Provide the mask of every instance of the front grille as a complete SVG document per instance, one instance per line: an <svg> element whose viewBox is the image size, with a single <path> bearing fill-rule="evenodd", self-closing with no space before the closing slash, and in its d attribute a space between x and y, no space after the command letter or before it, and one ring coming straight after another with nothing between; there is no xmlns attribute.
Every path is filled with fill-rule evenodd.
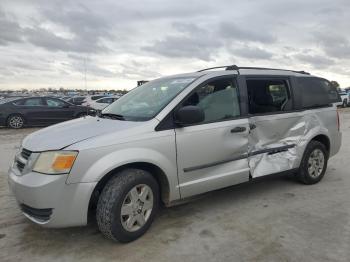
<svg viewBox="0 0 350 262"><path fill-rule="evenodd" d="M21 152L20 153L20 157L16 157L16 166L21 173L22 173L25 166L32 153L32 151L28 150L23 148Z"/></svg>
<svg viewBox="0 0 350 262"><path fill-rule="evenodd" d="M16 165L20 172L22 172L25 166L25 164L17 160Z"/></svg>
<svg viewBox="0 0 350 262"><path fill-rule="evenodd" d="M28 160L28 159L32 153L32 152L28 150L23 148L21 152L21 156L25 159Z"/></svg>
<svg viewBox="0 0 350 262"><path fill-rule="evenodd" d="M50 218L52 214L52 208L40 209L34 208L24 204L20 204L20 207L22 211L23 212L29 216L41 221L42 222L48 221Z"/></svg>

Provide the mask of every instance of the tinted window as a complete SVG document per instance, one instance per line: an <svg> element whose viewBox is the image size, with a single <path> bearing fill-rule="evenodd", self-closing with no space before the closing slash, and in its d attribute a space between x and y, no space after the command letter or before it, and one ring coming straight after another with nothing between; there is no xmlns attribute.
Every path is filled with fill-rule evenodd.
<svg viewBox="0 0 350 262"><path fill-rule="evenodd" d="M62 107L66 104L64 102L57 99L55 99L47 98L46 100L47 106L52 107Z"/></svg>
<svg viewBox="0 0 350 262"><path fill-rule="evenodd" d="M78 102L82 102L85 98L86 97L75 97L74 96L73 101Z"/></svg>
<svg viewBox="0 0 350 262"><path fill-rule="evenodd" d="M100 103L111 103L112 102L112 98L104 98L100 99L97 101L95 102Z"/></svg>
<svg viewBox="0 0 350 262"><path fill-rule="evenodd" d="M317 106L327 105L331 103L340 101L340 99L336 88L331 85L327 80L316 78L298 78L298 82L301 89L302 95L302 107L307 108Z"/></svg>
<svg viewBox="0 0 350 262"><path fill-rule="evenodd" d="M91 100L95 100L105 97L104 95L96 95L98 96L93 96L92 95Z"/></svg>
<svg viewBox="0 0 350 262"><path fill-rule="evenodd" d="M255 79L253 80L247 80L247 84L249 103L249 113L252 114L270 113L282 111L286 111L291 109L291 101L289 93L288 85L286 80L269 80L263 79L259 80Z"/></svg>
<svg viewBox="0 0 350 262"><path fill-rule="evenodd" d="M183 106L190 105L194 105L198 106L204 110L205 115L205 119L202 123L210 122L219 121L236 117L240 115L239 101L238 96L238 92L236 84L230 79L220 79L218 80L214 80L203 85L197 88L193 94L183 103Z"/></svg>
<svg viewBox="0 0 350 262"><path fill-rule="evenodd" d="M33 106L39 106L43 105L42 99L40 98L31 98L27 99L21 100L15 103L16 105Z"/></svg>

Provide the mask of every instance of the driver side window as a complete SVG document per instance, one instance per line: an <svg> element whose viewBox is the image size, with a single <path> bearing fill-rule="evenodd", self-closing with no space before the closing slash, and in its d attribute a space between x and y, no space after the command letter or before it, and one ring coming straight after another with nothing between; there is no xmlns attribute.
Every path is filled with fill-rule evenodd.
<svg viewBox="0 0 350 262"><path fill-rule="evenodd" d="M191 105L200 107L204 111L205 117L204 121L201 123L208 123L217 121L221 121L234 118L240 116L240 111L238 93L238 89L235 81L231 78L222 78L224 79L219 79L208 82L207 83L196 88L195 92L183 103L183 106Z"/></svg>

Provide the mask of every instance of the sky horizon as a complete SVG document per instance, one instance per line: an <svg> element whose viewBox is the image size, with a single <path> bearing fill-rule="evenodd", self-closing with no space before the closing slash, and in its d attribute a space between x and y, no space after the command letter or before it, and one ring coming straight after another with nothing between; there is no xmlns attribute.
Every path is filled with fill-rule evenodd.
<svg viewBox="0 0 350 262"><path fill-rule="evenodd" d="M350 86L350 19L346 16L350 11L350 2L346 0L311 0L307 1L295 0L291 1L265 0L236 1L224 0L214 2L195 0L182 1L156 0L141 1L131 0L127 3L119 1L105 0L98 1L87 0L83 1L3 0L0 4L0 90L38 89L52 87L76 88L85 89L85 71L87 89L132 89L138 80L149 80L168 75L196 71L208 67L235 64L239 66L251 66L268 67L307 71L314 75L337 81L342 89Z"/></svg>

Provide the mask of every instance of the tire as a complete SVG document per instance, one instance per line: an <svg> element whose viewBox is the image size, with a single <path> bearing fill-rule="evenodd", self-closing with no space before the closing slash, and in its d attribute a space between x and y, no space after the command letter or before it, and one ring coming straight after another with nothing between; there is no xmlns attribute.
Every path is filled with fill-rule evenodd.
<svg viewBox="0 0 350 262"><path fill-rule="evenodd" d="M22 128L24 126L25 120L23 116L19 114L12 114L14 115L10 115L7 120L7 124L9 128L18 129Z"/></svg>
<svg viewBox="0 0 350 262"><path fill-rule="evenodd" d="M125 169L109 180L103 190L97 203L96 218L99 229L104 236L115 241L126 243L135 240L144 234L148 230L152 223L157 212L159 204L159 187L157 182L153 176L146 171L137 169ZM146 189L152 192L147 194L148 199L143 199L142 192L146 192ZM122 216L122 206L124 211ZM149 209L151 204L151 209Z"/></svg>
<svg viewBox="0 0 350 262"><path fill-rule="evenodd" d="M306 148L297 174L297 179L302 183L308 185L315 184L319 182L323 177L327 168L327 163L329 154L324 144L317 141L311 141ZM323 162L322 160L323 157Z"/></svg>
<svg viewBox="0 0 350 262"><path fill-rule="evenodd" d="M347 107L348 103L346 98L345 100L344 98L342 106L343 108Z"/></svg>

